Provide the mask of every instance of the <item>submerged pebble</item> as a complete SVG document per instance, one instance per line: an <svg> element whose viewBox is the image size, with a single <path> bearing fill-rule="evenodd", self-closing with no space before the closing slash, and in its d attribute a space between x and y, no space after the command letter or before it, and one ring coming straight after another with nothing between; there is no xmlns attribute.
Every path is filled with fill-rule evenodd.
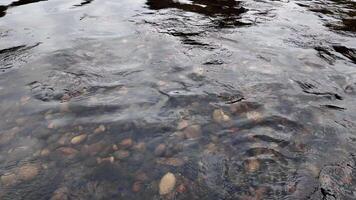
<svg viewBox="0 0 356 200"><path fill-rule="evenodd" d="M106 131L106 127L104 125L100 125L99 127L94 130L94 132L95 134L105 132Z"/></svg>
<svg viewBox="0 0 356 200"><path fill-rule="evenodd" d="M184 165L185 161L183 159L179 158L160 158L155 161L159 164L173 166L177 167L180 166Z"/></svg>
<svg viewBox="0 0 356 200"><path fill-rule="evenodd" d="M109 156L111 157L101 158L97 158L97 162L98 164L105 163L114 163L115 159L113 156Z"/></svg>
<svg viewBox="0 0 356 200"><path fill-rule="evenodd" d="M230 121L230 117L221 109L217 109L213 111L213 116L212 114L213 120L217 123L225 123Z"/></svg>
<svg viewBox="0 0 356 200"><path fill-rule="evenodd" d="M68 195L69 191L67 187L62 187L60 188L59 188L53 192L53 194L50 200L68 200Z"/></svg>
<svg viewBox="0 0 356 200"><path fill-rule="evenodd" d="M189 139L195 139L201 137L202 134L201 127L200 125L192 125L190 126L189 126L183 130L183 132L186 138Z"/></svg>
<svg viewBox="0 0 356 200"><path fill-rule="evenodd" d="M177 128L179 130L181 130L189 126L189 122L187 120L183 120L179 122Z"/></svg>
<svg viewBox="0 0 356 200"><path fill-rule="evenodd" d="M76 145L82 143L87 137L87 135L86 134L82 134L77 136L76 136L71 139L71 144Z"/></svg>
<svg viewBox="0 0 356 200"><path fill-rule="evenodd" d="M246 115L247 119L257 122L258 122L262 120L262 114L258 112L254 111L250 111L252 112L247 112Z"/></svg>
<svg viewBox="0 0 356 200"><path fill-rule="evenodd" d="M11 174L6 174L2 175L0 179L2 184L2 185L7 186L11 186L15 184L16 184L17 180L17 178L15 174L9 173Z"/></svg>
<svg viewBox="0 0 356 200"><path fill-rule="evenodd" d="M15 127L11 129L3 132L0 132L0 145L4 145L8 143L13 139L14 139L16 135L20 130L20 129L21 128Z"/></svg>
<svg viewBox="0 0 356 200"><path fill-rule="evenodd" d="M180 184L177 188L177 192L181 193L185 193L187 190L186 186L184 184Z"/></svg>
<svg viewBox="0 0 356 200"><path fill-rule="evenodd" d="M132 191L136 193L140 191L142 187L142 182L138 181L134 182L134 183L132 187Z"/></svg>
<svg viewBox="0 0 356 200"><path fill-rule="evenodd" d="M166 145L164 144L160 144L155 148L154 153L156 156L163 156L165 153L166 149Z"/></svg>
<svg viewBox="0 0 356 200"><path fill-rule="evenodd" d="M82 153L91 155L91 156L95 155L104 150L105 146L103 143L99 142L96 143L88 145L84 145L81 150L82 152Z"/></svg>
<svg viewBox="0 0 356 200"><path fill-rule="evenodd" d="M176 178L174 174L170 172L167 172L161 179L159 185L159 193L160 195L164 195L168 194L174 189L176 182Z"/></svg>
<svg viewBox="0 0 356 200"><path fill-rule="evenodd" d="M245 164L245 168L248 172L252 173L258 171L260 167L260 162L256 159L250 159L249 161L248 159L246 166Z"/></svg>
<svg viewBox="0 0 356 200"><path fill-rule="evenodd" d="M79 151L75 149L70 147L60 147L62 148L58 148L57 151L59 151L61 154L70 158L74 157L78 152Z"/></svg>
<svg viewBox="0 0 356 200"><path fill-rule="evenodd" d="M122 140L119 145L120 148L130 148L133 144L133 140L131 138L127 138L123 140Z"/></svg>
<svg viewBox="0 0 356 200"><path fill-rule="evenodd" d="M31 164L27 164L19 168L17 176L21 180L27 181L32 179L36 177L39 173L40 167L37 165Z"/></svg>
<svg viewBox="0 0 356 200"><path fill-rule="evenodd" d="M144 151L146 150L146 144L144 142L140 142L138 143L135 145L134 145L133 149L139 151L143 152Z"/></svg>
<svg viewBox="0 0 356 200"><path fill-rule="evenodd" d="M120 159L124 159L130 156L130 152L126 150L119 150L115 152L114 153L115 158Z"/></svg>
<svg viewBox="0 0 356 200"><path fill-rule="evenodd" d="M44 149L42 149L40 153L40 154L42 157L46 157L49 156L50 152L50 150L46 148Z"/></svg>

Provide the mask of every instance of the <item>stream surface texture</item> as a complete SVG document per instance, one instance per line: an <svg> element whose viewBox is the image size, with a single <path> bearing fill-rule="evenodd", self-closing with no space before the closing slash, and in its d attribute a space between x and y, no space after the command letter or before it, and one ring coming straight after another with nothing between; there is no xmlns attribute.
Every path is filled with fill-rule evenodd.
<svg viewBox="0 0 356 200"><path fill-rule="evenodd" d="M0 0L0 200L97 200L151 200L279 200L343 200L356 199L356 0L41 0Z"/></svg>

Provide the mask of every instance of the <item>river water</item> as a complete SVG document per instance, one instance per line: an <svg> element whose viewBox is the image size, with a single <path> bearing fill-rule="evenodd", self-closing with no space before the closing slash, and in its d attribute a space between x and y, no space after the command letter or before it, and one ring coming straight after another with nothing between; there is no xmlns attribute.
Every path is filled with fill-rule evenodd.
<svg viewBox="0 0 356 200"><path fill-rule="evenodd" d="M17 0L1 0L0 5L0 165L0 199L164 199L251 200L274 199L356 199L356 2L352 0L153 0ZM173 180L167 181L162 178L166 174L173 175Z"/></svg>

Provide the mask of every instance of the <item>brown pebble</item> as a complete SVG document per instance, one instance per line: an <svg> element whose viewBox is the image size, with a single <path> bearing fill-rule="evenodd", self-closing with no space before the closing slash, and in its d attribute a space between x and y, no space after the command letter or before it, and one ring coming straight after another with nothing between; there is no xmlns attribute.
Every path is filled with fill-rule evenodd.
<svg viewBox="0 0 356 200"><path fill-rule="evenodd" d="M183 130L183 132L186 138L189 139L195 139L201 137L202 134L201 127L200 125L192 125L190 126L189 126Z"/></svg>
<svg viewBox="0 0 356 200"><path fill-rule="evenodd" d="M58 139L57 143L61 145L64 145L69 144L70 140L69 142L69 137L70 133L67 133L63 135Z"/></svg>
<svg viewBox="0 0 356 200"><path fill-rule="evenodd" d="M205 148L204 153L214 153L218 151L218 147L213 143L210 143L206 145Z"/></svg>
<svg viewBox="0 0 356 200"><path fill-rule="evenodd" d="M184 184L180 184L177 188L177 192L181 193L185 193L187 190L186 186Z"/></svg>
<svg viewBox="0 0 356 200"><path fill-rule="evenodd" d="M133 148L138 151L144 152L146 149L146 144L144 142L140 142L136 144Z"/></svg>
<svg viewBox="0 0 356 200"><path fill-rule="evenodd" d="M87 135L86 134L82 134L77 136L76 136L71 139L71 144L76 145L82 143L87 137Z"/></svg>
<svg viewBox="0 0 356 200"><path fill-rule="evenodd" d="M113 150L116 151L119 149L117 145L115 143L112 147Z"/></svg>
<svg viewBox="0 0 356 200"><path fill-rule="evenodd" d="M2 175L0 179L2 184L5 186L11 186L16 184L17 180L17 179L16 175L11 173L12 174L6 174Z"/></svg>
<svg viewBox="0 0 356 200"><path fill-rule="evenodd" d="M134 182L134 183L132 187L132 191L136 193L140 191L142 187L142 183L138 181Z"/></svg>
<svg viewBox="0 0 356 200"><path fill-rule="evenodd" d="M174 188L176 183L176 178L174 174L169 172L168 171L161 179L159 185L159 194L162 195L166 195L170 193Z"/></svg>
<svg viewBox="0 0 356 200"><path fill-rule="evenodd" d="M86 154L92 155L92 156L97 154L104 150L105 146L103 143L99 142L96 143L88 145L84 145L84 147L82 149L83 153Z"/></svg>
<svg viewBox="0 0 356 200"><path fill-rule="evenodd" d="M69 103L68 102L64 102L60 104L60 112L62 113L66 113L70 112Z"/></svg>
<svg viewBox="0 0 356 200"><path fill-rule="evenodd" d="M155 161L159 164L173 166L177 167L181 166L185 164L185 161L183 159L179 158L159 158Z"/></svg>
<svg viewBox="0 0 356 200"><path fill-rule="evenodd" d="M115 158L120 159L124 159L130 156L130 152L126 150L119 150L115 152L114 153Z"/></svg>
<svg viewBox="0 0 356 200"><path fill-rule="evenodd" d="M173 135L179 139L181 139L179 140L185 139L185 133L181 131L176 131L178 132L174 132Z"/></svg>
<svg viewBox="0 0 356 200"><path fill-rule="evenodd" d="M97 162L98 164L105 163L114 163L115 159L113 156L109 156L111 157L101 158L97 158Z"/></svg>
<svg viewBox="0 0 356 200"><path fill-rule="evenodd" d="M69 101L71 98L72 97L68 94L66 93L62 95L61 100L63 102Z"/></svg>
<svg viewBox="0 0 356 200"><path fill-rule="evenodd" d="M56 150L59 151L62 155L72 158L70 157L74 157L78 152L79 151L75 149L70 147L61 147Z"/></svg>
<svg viewBox="0 0 356 200"><path fill-rule="evenodd" d="M28 103L28 101L32 98L29 96L24 96L22 97L21 97L20 101L21 105L24 105Z"/></svg>
<svg viewBox="0 0 356 200"><path fill-rule="evenodd" d="M57 125L53 122L49 122L48 126L46 127L49 129L53 129L57 128Z"/></svg>
<svg viewBox="0 0 356 200"><path fill-rule="evenodd" d="M123 140L122 140L119 145L120 148L128 148L132 146L133 144L133 140L131 138L127 138Z"/></svg>
<svg viewBox="0 0 356 200"><path fill-rule="evenodd" d="M27 164L19 168L17 176L21 180L27 181L32 179L36 177L39 173L39 166L32 164Z"/></svg>
<svg viewBox="0 0 356 200"><path fill-rule="evenodd" d="M181 130L189 126L189 122L187 120L183 120L179 122L177 128L179 130Z"/></svg>
<svg viewBox="0 0 356 200"><path fill-rule="evenodd" d="M68 195L69 191L67 187L60 187L62 188L58 188L55 192L54 190L53 195L50 200L68 200Z"/></svg>
<svg viewBox="0 0 356 200"><path fill-rule="evenodd" d="M11 140L15 138L16 134L20 131L20 128L16 127L15 127L11 129L3 132L1 132L0 137L0 145L8 144Z"/></svg>
<svg viewBox="0 0 356 200"><path fill-rule="evenodd" d="M20 117L22 118L15 119L17 120L15 121L17 125L24 125L25 123L28 119L24 117Z"/></svg>
<svg viewBox="0 0 356 200"><path fill-rule="evenodd" d="M146 181L147 179L148 181L148 175L147 177L146 173L142 172L138 172L135 177L135 180L142 182Z"/></svg>
<svg viewBox="0 0 356 200"><path fill-rule="evenodd" d="M257 122L261 121L262 119L263 118L261 113L254 111L250 111L252 112L247 112L246 115L247 119Z"/></svg>
<svg viewBox="0 0 356 200"><path fill-rule="evenodd" d="M44 149L42 149L40 153L40 154L42 157L46 157L49 156L50 152L50 150L46 148Z"/></svg>
<svg viewBox="0 0 356 200"><path fill-rule="evenodd" d="M166 145L162 143L163 144L159 144L155 149L154 154L157 156L163 156L166 150Z"/></svg>
<svg viewBox="0 0 356 200"><path fill-rule="evenodd" d="M213 116L212 114L213 120L217 123L225 123L230 121L230 117L221 109L217 109L213 111Z"/></svg>
<svg viewBox="0 0 356 200"><path fill-rule="evenodd" d="M245 168L247 171L252 173L253 172L257 172L255 171L259 170L260 166L260 162L256 159L251 159L249 160L248 160L246 165Z"/></svg>
<svg viewBox="0 0 356 200"><path fill-rule="evenodd" d="M105 132L106 131L106 127L104 125L100 125L99 127L94 130L94 132L95 134Z"/></svg>

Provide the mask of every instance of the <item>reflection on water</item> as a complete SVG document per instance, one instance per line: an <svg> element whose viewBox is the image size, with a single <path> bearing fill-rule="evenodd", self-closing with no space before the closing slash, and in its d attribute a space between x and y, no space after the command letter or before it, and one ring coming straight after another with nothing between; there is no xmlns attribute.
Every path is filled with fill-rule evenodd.
<svg viewBox="0 0 356 200"><path fill-rule="evenodd" d="M181 9L188 12L193 12L210 16L224 16L225 21L226 20L239 18L237 17L248 10L241 6L242 1L226 0L216 0L212 1L202 0L197 0L186 2L182 2L170 0L161 1L155 0L148 0L147 3L150 9L154 9L155 10L171 8Z"/></svg>
<svg viewBox="0 0 356 200"><path fill-rule="evenodd" d="M12 7L15 7L28 4L34 3L42 1L48 1L46 0L20 0L12 2L10 4L6 5L0 5L0 17L2 17L6 15L7 8L8 9Z"/></svg>
<svg viewBox="0 0 356 200"><path fill-rule="evenodd" d="M356 46L352 20L355 9L353 1L247 1L213 0L172 1L168 0L78 1L69 2L64 0L36 2L35 1L6 1L1 8L0 31L0 112L4 120L0 120L0 199L193 199L221 200L304 199L356 199L356 172L355 144Z"/></svg>

